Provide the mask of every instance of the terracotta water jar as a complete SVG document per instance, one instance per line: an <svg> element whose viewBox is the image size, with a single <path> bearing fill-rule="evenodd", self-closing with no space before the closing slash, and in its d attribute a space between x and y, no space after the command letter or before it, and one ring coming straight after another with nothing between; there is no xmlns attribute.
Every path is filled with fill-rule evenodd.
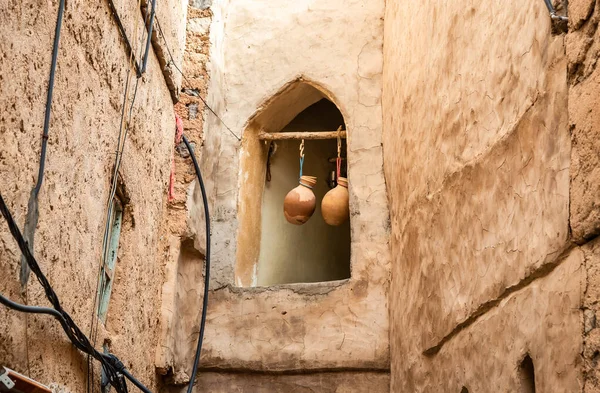
<svg viewBox="0 0 600 393"><path fill-rule="evenodd" d="M337 186L328 192L324 197L322 201L321 208L322 215L324 220L328 225L335 226L341 225L343 223L349 218L349 203L348 182L347 178L339 177L337 181Z"/></svg>
<svg viewBox="0 0 600 393"><path fill-rule="evenodd" d="M311 188L316 186L317 178L312 176L302 176L299 185L287 194L284 200L284 214L287 221L292 224L297 225L301 225L307 222L314 212L316 205L316 198Z"/></svg>

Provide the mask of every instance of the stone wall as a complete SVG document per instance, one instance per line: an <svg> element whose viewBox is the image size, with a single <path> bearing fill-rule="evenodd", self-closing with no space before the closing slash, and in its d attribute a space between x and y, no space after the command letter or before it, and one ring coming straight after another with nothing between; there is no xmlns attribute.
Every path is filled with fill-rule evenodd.
<svg viewBox="0 0 600 393"><path fill-rule="evenodd" d="M591 0L570 0L569 5L569 32L566 37L566 52L568 64L569 101L568 106L572 145L570 173L571 177L570 192L570 222L573 240L582 245L585 257L584 263L586 276L583 286L583 302L582 306L584 323L583 330L583 379L584 391L590 393L600 392L600 379L597 371L600 347L600 331L597 326L598 305L600 278L600 249L596 238L600 231L600 204L598 198L600 187L599 151L600 127L600 72L597 66L597 62L600 51L600 33L597 26L600 21L600 2Z"/></svg>
<svg viewBox="0 0 600 393"><path fill-rule="evenodd" d="M85 333L89 334L101 258L102 238L128 64L128 55L106 1L94 2L71 0L67 2L61 37L44 181L39 198L40 211L34 253L65 308ZM159 251L159 229L166 200L174 132L173 96L177 94L176 82L166 81L161 64L167 64L171 58L161 58L155 49L166 41L178 62L184 43L174 22L186 15L180 1L159 2L157 15L165 37L156 32L150 51L147 73L140 81L119 175L127 197L114 283L106 324L100 324L97 341L98 348L105 344L122 359L131 372L153 390L157 389L154 360L154 344L158 338L158 307L165 266ZM37 178L46 93L58 1L4 1L0 6L0 146L0 190L21 228L24 222L29 194ZM23 315L0 306L0 363L46 384L62 385L67 391L82 392L86 389L86 358L71 345L57 322L48 316ZM48 302L35 278L30 279L25 299L19 287L19 252L2 219L0 231L0 292L15 301L47 306ZM137 2L115 1L134 49L138 53L143 22ZM98 392L100 374L99 367L95 362L93 385ZM176 87L175 91L169 91L168 84Z"/></svg>
<svg viewBox="0 0 600 393"><path fill-rule="evenodd" d="M563 35L553 35L548 11L542 1L512 1L472 4L465 2L386 3L383 89L384 139L384 164L391 210L393 267L390 295L390 338L392 358L392 392L453 392L522 391L518 365L528 354L534 362L536 392L581 391L581 312L584 253L571 243L569 228L569 187L570 141L567 105L567 64Z"/></svg>
<svg viewBox="0 0 600 393"><path fill-rule="evenodd" d="M160 339L157 343L156 365L159 373L165 375L168 383L181 384L189 381L198 335L202 297L205 251L205 226L195 224L204 218L203 209L187 209L190 205L201 199L193 165L184 143L180 140L173 155L173 177L172 194L167 205L167 212L162 230L162 253L167 269L162 291L160 330ZM209 76L206 67L209 49L209 31L212 14L206 2L191 1L187 11L186 48L182 64L176 64L185 76L178 102L175 106L175 111L182 120L184 133L195 148L199 159L203 138L203 127L206 110L202 100L206 98L206 91Z"/></svg>
<svg viewBox="0 0 600 393"><path fill-rule="evenodd" d="M570 172L572 180L570 194L571 198L570 221L574 240L581 243L600 234L600 208L596 197L600 189L600 157L598 153L600 146L598 136L600 132L600 111L597 110L599 101L598 94L600 87L600 72L597 66L597 59L600 52L600 39L598 31L598 24L600 20L600 7L594 0L576 0L569 3L570 19L570 30L566 40L566 50L568 61L569 99L569 124L572 135L572 163Z"/></svg>

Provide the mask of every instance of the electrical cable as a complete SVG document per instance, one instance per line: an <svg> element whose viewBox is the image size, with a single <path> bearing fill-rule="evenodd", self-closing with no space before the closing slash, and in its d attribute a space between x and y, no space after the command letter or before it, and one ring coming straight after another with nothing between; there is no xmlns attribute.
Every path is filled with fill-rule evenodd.
<svg viewBox="0 0 600 393"><path fill-rule="evenodd" d="M144 56L143 60L142 71L141 69L142 74L146 71L147 63L149 52L152 35L153 27L154 23L155 13L156 0L152 0L152 7L148 29L148 38L146 42L146 47Z"/></svg>
<svg viewBox="0 0 600 393"><path fill-rule="evenodd" d="M52 308L32 306L20 304L13 301L5 297L0 293L0 304L17 311L26 313L35 314L47 314L55 317L60 322L64 329L68 329L66 322L60 313L56 310Z"/></svg>
<svg viewBox="0 0 600 393"><path fill-rule="evenodd" d="M124 376L145 393L152 392L127 371L117 357L111 354L102 354L96 350L67 313L61 306L58 298L44 275L17 226L1 194L0 195L0 210L6 221L13 237L17 242L22 253L44 289L47 297L54 308L38 307L24 305L14 302L0 294L0 303L10 308L21 312L52 315L58 320L71 341L78 349L100 361L111 383L119 393L127 393L127 388L121 376ZM193 384L196 376L203 343L208 305L210 274L210 246L211 242L210 221L210 216L206 191L197 159L193 148L184 134L183 141L190 153L201 191L204 208L206 237L206 251L205 270L204 291L199 334L196 352L194 359L192 373L187 391L191 393L193 389Z"/></svg>
<svg viewBox="0 0 600 393"><path fill-rule="evenodd" d="M183 72L177 65L174 60L174 58L169 47L165 36L162 29L159 21L157 17L157 26L162 37L166 48L168 53L171 60L170 62L175 68L182 76L186 83L191 87L192 83L188 80L186 76ZM242 139L235 133L233 131L217 114L199 94L198 97L202 102L203 104L225 127L239 142Z"/></svg>
<svg viewBox="0 0 600 393"><path fill-rule="evenodd" d="M563 21L568 21L568 17L564 16L557 15L554 7L551 0L544 0L544 1L552 19L555 19Z"/></svg>
<svg viewBox="0 0 600 393"><path fill-rule="evenodd" d="M107 201L107 212L103 237L102 258L98 268L98 279L96 286L94 301L91 314L90 335L94 347L97 341L98 323L96 316L96 310L99 294L98 290L104 286L105 277L102 273L102 269L108 248L108 239L113 206L112 203L115 196L117 187L118 173L121 163L131 120L133 107L136 99L139 82L142 73L138 72L133 95L130 106L127 121L125 121L125 115L126 107L129 91L129 85L131 68L127 68L127 72L118 134L115 163L113 167L109 197ZM94 367L90 356L88 356L87 375L88 384L87 389L88 393L93 392ZM141 58L146 29L143 29L139 44L140 51L139 56ZM132 49L129 56L130 64L138 65L136 61L134 64L134 53ZM148 24L148 9L147 7L144 23ZM133 31L137 31L137 18ZM141 7L141 0L139 0L138 7ZM151 39L149 35L148 41Z"/></svg>
<svg viewBox="0 0 600 393"><path fill-rule="evenodd" d="M196 375L200 357L204 336L208 303L210 276L210 246L211 242L210 219L207 196L205 188L198 163L193 149L185 135L182 135L183 141L187 148L194 165L195 170L201 191L204 209L205 219L206 241L205 275L204 286L204 292L200 328L197 347L194 359L192 373L190 378L190 382L188 386L187 393L192 393L193 386Z"/></svg>
<svg viewBox="0 0 600 393"><path fill-rule="evenodd" d="M121 36L125 44L128 55L132 56L133 52L133 49L130 42L128 38L124 27L114 4L113 0L108 0L109 7L112 15L116 22ZM136 71L137 76L140 77L142 74L138 61L134 58L134 64Z"/></svg>
<svg viewBox="0 0 600 393"><path fill-rule="evenodd" d="M56 312L52 312L46 309L35 308L31 309L30 306L21 305L13 302L2 296L2 304L20 311L51 314L57 318L61 324L67 336L76 347L83 352L91 355L101 363L111 385L115 388L118 393L127 393L127 388L124 378L126 378L139 387L143 385L129 373L123 373L125 367L116 356L109 354L103 354L97 351L70 316L62 307L58 298L47 279L41 270L27 243L12 216L1 194L0 195L0 211L8 224L10 232L17 243L21 252L44 290L47 298ZM144 393L151 393L148 389L144 387Z"/></svg>
<svg viewBox="0 0 600 393"><path fill-rule="evenodd" d="M48 84L46 103L40 156L40 159L37 181L30 194L24 229L26 239L32 250L34 246L34 238L39 216L38 201L38 197L42 184L44 176L48 137L50 124L50 119L55 78L62 25L65 6L65 0L59 0L58 12L55 30L49 79ZM21 263L20 277L21 287L25 289L30 273L27 262L22 258Z"/></svg>

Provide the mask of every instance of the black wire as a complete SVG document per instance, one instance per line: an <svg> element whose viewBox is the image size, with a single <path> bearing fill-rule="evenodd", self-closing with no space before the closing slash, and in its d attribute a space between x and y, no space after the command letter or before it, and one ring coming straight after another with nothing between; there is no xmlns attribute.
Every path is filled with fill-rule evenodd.
<svg viewBox="0 0 600 393"><path fill-rule="evenodd" d="M126 369L121 361L115 356L111 354L103 354L97 351L67 312L63 309L57 296L47 279L41 270L27 243L23 237L1 194L0 195L0 211L8 224L10 232L17 243L21 252L44 290L47 298L50 302L56 312L50 311L46 309L35 308L31 309L27 306L22 305L13 302L2 296L2 304L6 305L17 310L25 312L47 313L56 317L60 322L67 336L76 347L83 352L92 356L100 362L111 384L118 393L127 393L127 389L124 377L128 379L138 387L143 385L129 373L122 373ZM144 392L149 393L149 389L145 388Z"/></svg>
<svg viewBox="0 0 600 393"><path fill-rule="evenodd" d="M204 293L201 318L199 335L190 382L188 386L187 393L192 393L194 382L196 376L203 342L208 304L210 273L210 242L211 244L210 220L207 196L205 188L198 163L193 149L185 135L182 136L183 140L190 154L191 159L192 159L201 191L204 208L206 237L206 251L205 272Z"/></svg>
<svg viewBox="0 0 600 393"><path fill-rule="evenodd" d="M53 316L60 322L64 329L68 329L66 322L60 313L56 310L52 308L31 306L17 303L5 297L0 293L0 304L20 312L35 314L47 314Z"/></svg>
<svg viewBox="0 0 600 393"><path fill-rule="evenodd" d="M154 23L155 13L156 0L152 0L152 6L149 25L148 28L148 38L146 43L146 47L141 71L142 74L146 71L148 55L149 53L150 46L152 35L153 27Z"/></svg>
<svg viewBox="0 0 600 393"><path fill-rule="evenodd" d="M170 62L175 68L182 76L186 83L191 87L192 83L188 80L186 76L182 71L177 65L174 60L174 58L169 47L165 36L162 30L159 20L157 18L157 25L158 27L168 53L171 60ZM205 107L216 117L235 138L239 141L241 141L241 138L231 130L231 129L208 104L199 94L198 97L202 102Z"/></svg>
<svg viewBox="0 0 600 393"><path fill-rule="evenodd" d="M20 312L35 314L45 314L53 316L58 320L65 331L69 329L68 325L62 314L53 308L30 306L17 303L5 297L0 292L0 304ZM124 367L120 372L141 390L146 393L153 393L142 384L130 373Z"/></svg>
<svg viewBox="0 0 600 393"><path fill-rule="evenodd" d="M127 53L129 56L133 57L133 50L130 42L128 38L124 27L117 11L114 4L113 0L108 0L109 7L112 14L116 22L121 36L124 41L126 47ZM137 59L133 59L136 71L136 75L141 78L142 72L138 63Z"/></svg>
<svg viewBox="0 0 600 393"><path fill-rule="evenodd" d="M121 372L122 372L125 377L129 379L132 383L142 391L145 393L152 393L149 389L140 382L131 374L129 372L127 369L123 368Z"/></svg>
<svg viewBox="0 0 600 393"><path fill-rule="evenodd" d="M48 137L54 86L61 32L65 5L65 0L60 0L58 8L58 12L53 45L51 65L48 86L45 111L40 158L37 181L33 190L31 191L28 203L28 209L26 217L25 228L24 228L28 242L33 250L34 237L39 215L38 204L38 197L42 184L44 176ZM30 274L26 261L21 258L21 263L20 280L22 287L25 287Z"/></svg>
<svg viewBox="0 0 600 393"><path fill-rule="evenodd" d="M52 59L48 87L44 123L42 141L42 145L39 169L37 183L35 189L36 197L40 190L44 176L44 172L46 152L50 122L51 108L53 95L55 75L56 71L59 46L60 37L65 4L65 0L60 0L56 25L55 30L55 34L53 46Z"/></svg>
<svg viewBox="0 0 600 393"><path fill-rule="evenodd" d="M37 307L22 305L11 301L0 294L0 303L18 311L29 313L48 314L58 319L71 342L81 351L90 355L101 362L103 368L111 383L119 393L126 393L127 389L122 376L124 376L145 393L152 392L128 372L118 358L111 354L107 355L99 353L91 344L87 338L73 321L68 313L62 309L60 302L32 254L25 240L19 230L1 194L0 195L0 210L6 221L13 237L17 242L22 253L44 289L47 297L54 308ZM208 305L210 274L210 246L211 242L210 217L206 191L194 150L184 134L183 140L190 154L200 187L204 206L206 238L206 252L205 271L204 292L199 334L196 352L187 393L191 393L196 376L203 343Z"/></svg>
<svg viewBox="0 0 600 393"><path fill-rule="evenodd" d="M549 12L552 14L556 13L555 12L555 10L551 1L552 0L544 0L545 3L547 7Z"/></svg>

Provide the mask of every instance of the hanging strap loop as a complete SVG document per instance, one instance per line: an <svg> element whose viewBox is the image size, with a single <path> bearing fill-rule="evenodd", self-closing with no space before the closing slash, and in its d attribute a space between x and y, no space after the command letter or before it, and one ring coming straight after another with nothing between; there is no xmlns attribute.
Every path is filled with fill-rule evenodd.
<svg viewBox="0 0 600 393"><path fill-rule="evenodd" d="M299 180L302 178L303 174L303 170L304 156L305 158L304 151L304 139L302 139L299 149L300 161Z"/></svg>
<svg viewBox="0 0 600 393"><path fill-rule="evenodd" d="M341 138L341 134L342 126L340 125L337 130L337 149L336 170L336 181L337 183L337 179L341 176L341 149L342 145Z"/></svg>

